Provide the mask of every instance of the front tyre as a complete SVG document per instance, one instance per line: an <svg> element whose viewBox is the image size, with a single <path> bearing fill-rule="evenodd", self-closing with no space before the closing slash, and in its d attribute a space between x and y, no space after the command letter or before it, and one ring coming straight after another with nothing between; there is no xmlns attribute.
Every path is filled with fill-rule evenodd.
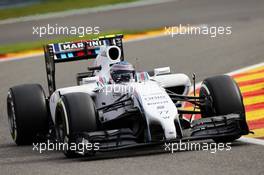
<svg viewBox="0 0 264 175"><path fill-rule="evenodd" d="M216 76L205 79L202 84L200 91L200 97L202 97L206 99L205 103L206 103L201 109L202 118L222 115L232 114L230 113L240 114L241 120L240 124L241 130L248 132L248 127L246 122L245 107L244 109L243 98L239 88L235 81L229 76L225 75L218 75L220 76ZM223 137L215 138L214 141L219 142L231 142L241 137L241 135L237 135L235 136Z"/></svg>
<svg viewBox="0 0 264 175"><path fill-rule="evenodd" d="M38 140L38 136L45 136L48 132L48 114L45 94L41 86L37 84L25 84L10 88L8 92L7 101L7 107L9 126L11 135L13 139L17 145L28 145L33 143L33 142Z"/></svg>
<svg viewBox="0 0 264 175"><path fill-rule="evenodd" d="M83 93L70 93L62 96L61 101L57 104L56 113L56 128L59 141L64 143L69 146L75 143L75 134L83 132L87 132L96 131L98 127L97 122L98 124L98 118L94 103L92 99L89 94ZM66 157L71 158L77 157L80 155L75 152L79 150L77 150L68 149L63 151Z"/></svg>

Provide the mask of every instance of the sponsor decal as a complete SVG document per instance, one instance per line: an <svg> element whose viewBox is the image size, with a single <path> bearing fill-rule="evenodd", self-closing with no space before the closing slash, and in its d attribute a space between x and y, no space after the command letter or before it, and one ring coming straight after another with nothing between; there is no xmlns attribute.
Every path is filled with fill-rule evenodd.
<svg viewBox="0 0 264 175"><path fill-rule="evenodd" d="M80 42L76 43L66 43L60 44L60 51L74 50L83 49L85 46L85 42ZM87 46L89 47L93 47L105 45L109 45L109 41L107 40L93 40L91 41L86 41ZM114 43L113 43L114 45L116 44ZM115 41L114 39L113 42Z"/></svg>

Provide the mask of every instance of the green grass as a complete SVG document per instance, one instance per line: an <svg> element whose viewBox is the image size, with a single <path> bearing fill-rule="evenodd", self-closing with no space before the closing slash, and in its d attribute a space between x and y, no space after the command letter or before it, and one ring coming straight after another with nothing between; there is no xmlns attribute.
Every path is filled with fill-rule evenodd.
<svg viewBox="0 0 264 175"><path fill-rule="evenodd" d="M28 42L15 43L13 44L0 45L0 54L3 54L12 53L30 50L37 49L41 49L45 44L56 43L64 42L77 41L90 39L97 38L100 36L102 36L112 34L125 34L123 35L130 34L135 34L142 33L149 30L145 29L143 30L132 30L118 31L114 31L110 32L100 33L100 35L87 35L81 38L77 36L67 37L62 37L49 40L43 40Z"/></svg>
<svg viewBox="0 0 264 175"><path fill-rule="evenodd" d="M126 2L138 1L136 0L55 0L43 0L43 2L38 3L23 7L19 7L3 9L0 10L0 20L6 19L9 18L13 18L31 15L42 14L51 12L55 12L73 9L89 8L99 6L114 4Z"/></svg>

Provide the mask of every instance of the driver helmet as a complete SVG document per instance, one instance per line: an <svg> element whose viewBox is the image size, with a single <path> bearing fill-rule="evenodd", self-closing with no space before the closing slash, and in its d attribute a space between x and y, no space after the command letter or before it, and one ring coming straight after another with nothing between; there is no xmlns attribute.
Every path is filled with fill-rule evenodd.
<svg viewBox="0 0 264 175"><path fill-rule="evenodd" d="M111 66L110 70L110 74L111 78L115 84L116 83L129 82L130 80L134 78L135 72L135 70L132 64L131 64L126 61L123 61L116 63Z"/></svg>

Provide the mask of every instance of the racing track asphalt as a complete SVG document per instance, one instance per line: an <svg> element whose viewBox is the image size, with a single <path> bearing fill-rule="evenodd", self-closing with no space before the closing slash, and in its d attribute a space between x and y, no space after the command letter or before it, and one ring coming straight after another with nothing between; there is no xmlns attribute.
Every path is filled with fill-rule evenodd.
<svg viewBox="0 0 264 175"><path fill-rule="evenodd" d="M9 136L9 131L7 125L6 106L5 101L7 90L11 86L23 83L41 83L46 89L46 79L44 62L43 57L4 62L0 62L0 113L0 168L1 174L113 174L117 175L126 174L150 174L154 175L167 174L195 174L199 175L210 174L220 175L221 174L246 174L259 175L264 174L264 166L263 168L264 155L263 146L239 142L233 143L231 151L224 151L213 154L209 152L201 151L194 151L178 152L173 154L165 153L156 148L152 148L141 150L124 151L97 155L97 160L91 159L77 159L71 160L65 159L61 153L53 152L46 152L42 154L32 151L32 146L22 147L16 147ZM125 53L127 60L135 64L139 70L145 69L149 70L155 67L162 66L170 66L173 72L182 72L191 76L192 72L196 72L199 81L206 77L218 74L226 73L247 66L263 62L264 32L264 14L257 10L254 13L254 8L259 9L264 7L261 5L253 4L257 1L248 1L244 7L242 2L242 6L238 6L233 10L234 16L229 18L221 17L222 13L216 13L215 16L218 20L204 21L204 23L212 24L212 22L219 25L232 25L232 35L216 38L212 38L205 36L182 36L175 38L165 37L143 40L136 42L125 43ZM59 87L75 84L75 73L84 70L87 66L87 62L64 63L57 66L57 83ZM213 2L219 4L215 10L220 12L222 10L226 12L229 8L229 4L218 1ZM197 4L199 6L203 6L194 0L193 5ZM200 13L194 10L198 16L204 16ZM193 7L186 9L191 13ZM189 14L182 12L183 16ZM215 9L210 9L212 14ZM161 7L167 6L164 3ZM135 58L139 58L138 63Z"/></svg>

